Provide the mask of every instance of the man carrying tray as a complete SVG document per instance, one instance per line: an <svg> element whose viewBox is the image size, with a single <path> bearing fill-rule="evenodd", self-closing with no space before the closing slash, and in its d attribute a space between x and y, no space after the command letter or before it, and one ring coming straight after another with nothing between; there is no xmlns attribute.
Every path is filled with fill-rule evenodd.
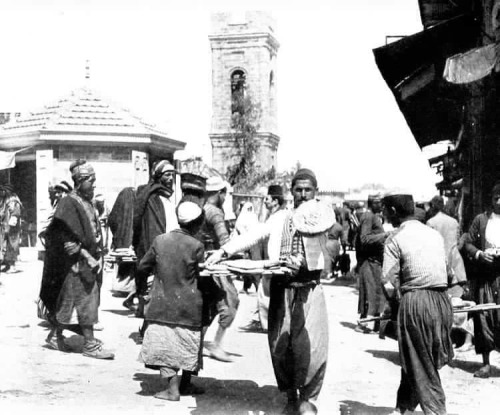
<svg viewBox="0 0 500 415"><path fill-rule="evenodd" d="M284 413L316 413L316 407L310 402L319 396L326 370L328 351L328 326L326 306L322 287L320 283L320 274L324 264L324 252L326 244L326 231L333 225L335 218L331 208L315 200L317 189L316 175L310 169L299 169L292 180L292 194L294 198L294 209L288 212L281 225L271 226L267 222L253 232L235 238L223 246L207 259L207 266L220 261L225 254L229 255L246 250L268 235L270 241L279 243L280 249L279 259L292 269L291 274L271 278L268 325L268 338L273 366L279 389L287 392L288 402Z"/></svg>

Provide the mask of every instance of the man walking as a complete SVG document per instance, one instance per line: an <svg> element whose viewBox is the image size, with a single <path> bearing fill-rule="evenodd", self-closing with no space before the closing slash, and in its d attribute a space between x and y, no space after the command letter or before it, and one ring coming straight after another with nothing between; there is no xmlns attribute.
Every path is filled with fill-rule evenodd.
<svg viewBox="0 0 500 415"><path fill-rule="evenodd" d="M288 211L283 223L283 227L273 227L269 240L279 241L281 260L294 270L291 276L273 276L271 280L270 295L268 339L273 366L279 389L287 393L288 402L284 413L296 413L309 414L317 412L315 405L311 402L317 399L321 390L326 369L328 353L328 325L325 299L320 281L320 275L324 265L325 256L326 232L335 221L333 210L315 199L317 188L317 180L315 175L310 169L299 169L292 180L292 193L294 200L294 210ZM208 264L218 262L225 253L230 254L247 249L250 244L243 236L232 241L230 245L224 246L207 259ZM260 239L256 234L253 243L258 243Z"/></svg>
<svg viewBox="0 0 500 415"><path fill-rule="evenodd" d="M451 303L447 293L448 281L445 252L442 238L438 232L426 226L414 218L414 201L411 195L401 194L384 197L384 214L396 229L386 242L384 252L382 279L386 293L391 301L395 296L401 298L398 314L398 338L401 367L401 380L397 395L396 409L394 413L403 413L414 410L419 403L425 415L446 415L445 396L438 370L453 359L453 348L450 335L453 319L453 312Z"/></svg>
<svg viewBox="0 0 500 415"><path fill-rule="evenodd" d="M225 276L215 276L214 281L217 286L217 298L211 300L208 305L205 311L208 315L206 323L210 324L217 314L219 317L219 326L215 335L214 340L210 347L206 348L205 353L210 357L225 362L231 362L232 358L221 346L227 330L231 325L234 320L239 304L238 294L230 275ZM205 219L201 232L201 237L204 244L205 251L212 251L218 249L229 240L229 234L225 223L224 212L222 208L226 197L227 187L227 183L219 177L215 176L207 179L206 186L206 202L203 208Z"/></svg>
<svg viewBox="0 0 500 415"><path fill-rule="evenodd" d="M40 296L48 311L48 318L54 328L47 339L47 345L62 351L68 351L61 332L66 328L83 335L84 339L83 355L99 359L114 359L114 354L102 348L102 342L94 337L94 326L98 321L98 310L102 280L102 237L98 217L92 202L94 194L96 177L93 167L84 160L77 160L70 165L75 191L60 200L51 223L46 232L46 251ZM53 342L52 337L55 330L57 334L57 342Z"/></svg>
<svg viewBox="0 0 500 415"><path fill-rule="evenodd" d="M382 290L381 281L382 264L384 248L384 243L388 235L384 230L380 216L382 209L382 200L380 194L368 196L368 208L361 218L360 223L358 238L356 245L356 253L359 265L359 294L358 311L361 318L377 316L384 310L385 302L385 298ZM364 333L371 333L374 329L376 332L376 324L373 330L364 325L358 325L355 330Z"/></svg>

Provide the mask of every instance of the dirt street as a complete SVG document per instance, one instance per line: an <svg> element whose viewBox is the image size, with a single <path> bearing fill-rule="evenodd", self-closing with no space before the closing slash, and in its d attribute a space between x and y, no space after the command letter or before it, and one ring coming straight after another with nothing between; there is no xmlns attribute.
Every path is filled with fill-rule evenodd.
<svg viewBox="0 0 500 415"><path fill-rule="evenodd" d="M234 354L234 363L223 363L205 358L204 368L193 382L206 388L206 394L195 397L182 397L180 402L165 402L152 397L161 387L158 373L145 368L137 359L140 347L135 341L141 320L135 318L122 307L123 298L113 297L109 290L111 282L110 274L105 275L100 312L100 320L105 329L96 335L117 354L114 361L101 361L85 357L78 353L63 353L43 347L48 328L36 317L35 299L38 295L42 263L36 260L34 251L24 250L18 273L0 275L0 414L34 413L73 414L183 414L203 415L208 414L280 414L286 399L277 389L273 373L265 334L239 332L237 327L245 321L256 299L255 295L240 294L241 302L236 321L228 333L225 343L226 349ZM329 313L330 353L328 371L318 405L320 414L388 414L393 410L400 374L397 342L391 339L381 340L375 335L358 333L353 330L357 316L357 291L352 281L338 281L324 283ZM480 365L481 359L471 351L457 355L452 367L445 367L441 372L450 414L497 414L500 406L500 354L492 353L492 363L496 366L493 377L483 380L473 378L472 374ZM73 346L81 348L81 339L66 332ZM212 340L215 328L213 324L206 339Z"/></svg>

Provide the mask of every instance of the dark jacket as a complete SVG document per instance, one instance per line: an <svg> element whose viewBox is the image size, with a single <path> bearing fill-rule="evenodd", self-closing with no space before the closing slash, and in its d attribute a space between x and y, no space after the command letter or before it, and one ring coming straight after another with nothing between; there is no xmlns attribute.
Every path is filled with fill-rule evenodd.
<svg viewBox="0 0 500 415"><path fill-rule="evenodd" d="M368 259L375 261L381 264L383 260L384 246L386 235L381 220L379 216L370 211L366 211L361 218L358 237L356 248L357 253L361 261Z"/></svg>
<svg viewBox="0 0 500 415"><path fill-rule="evenodd" d="M184 230L178 229L168 233L160 235L154 240L152 245L141 260L137 271L139 278L145 278L153 271L154 279L151 291L151 299L145 314L145 320L197 328L202 327L202 308L203 302L202 293L198 287L199 268L198 264L204 261L204 245Z"/></svg>

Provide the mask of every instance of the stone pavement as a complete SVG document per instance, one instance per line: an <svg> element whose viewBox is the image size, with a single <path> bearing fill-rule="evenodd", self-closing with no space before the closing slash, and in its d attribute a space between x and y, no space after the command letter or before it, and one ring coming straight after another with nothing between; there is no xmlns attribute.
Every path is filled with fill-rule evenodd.
<svg viewBox="0 0 500 415"><path fill-rule="evenodd" d="M113 297L110 292L111 276L107 274L104 280L100 320L105 329L96 335L117 354L114 361L101 361L85 357L78 353L63 353L47 349L43 345L48 330L36 316L35 301L38 295L42 263L34 258L34 252L24 250L18 274L0 274L0 369L0 414L20 413L75 414L91 413L104 414L124 413L219 415L279 414L285 404L285 398L276 387L265 334L238 332L237 327L245 321L256 299L255 295L240 294L241 303L236 320L225 341L225 348L234 354L234 363L224 363L204 358L204 368L193 382L206 388L206 394L195 397L182 397L179 403L157 400L152 395L161 388L158 373L145 368L137 359L140 348L135 341L141 320L134 318L122 306L123 298ZM321 414L370 414L385 415L392 412L400 375L397 343L391 339L381 340L375 335L360 334L354 331L357 314L357 291L353 281L324 282L329 314L330 340L329 366L318 405ZM480 365L480 358L471 351L457 356L453 366L444 368L441 373L446 393L449 413L462 415L498 413L500 402L500 359L498 352L492 355L492 362L496 367L493 377L485 380L473 379L472 374ZM81 338L73 336L69 339L74 346L81 347ZM211 341L216 327L214 323L206 336Z"/></svg>

